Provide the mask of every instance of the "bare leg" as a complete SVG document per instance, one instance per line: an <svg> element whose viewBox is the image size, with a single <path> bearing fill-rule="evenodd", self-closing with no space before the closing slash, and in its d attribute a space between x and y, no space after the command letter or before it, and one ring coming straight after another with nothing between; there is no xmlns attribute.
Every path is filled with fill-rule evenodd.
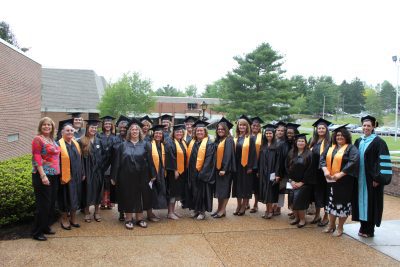
<svg viewBox="0 0 400 267"><path fill-rule="evenodd" d="M221 207L219 213L220 211L219 215L226 214L226 207L229 200L229 198L227 199L223 199L222 202Z"/></svg>
<svg viewBox="0 0 400 267"><path fill-rule="evenodd" d="M66 227L70 226L70 224L68 218L68 214L67 212L63 212L62 214L61 221L62 225Z"/></svg>
<svg viewBox="0 0 400 267"><path fill-rule="evenodd" d="M305 210L299 210L296 212L299 220L299 224L302 225L304 225L306 223L305 218Z"/></svg>

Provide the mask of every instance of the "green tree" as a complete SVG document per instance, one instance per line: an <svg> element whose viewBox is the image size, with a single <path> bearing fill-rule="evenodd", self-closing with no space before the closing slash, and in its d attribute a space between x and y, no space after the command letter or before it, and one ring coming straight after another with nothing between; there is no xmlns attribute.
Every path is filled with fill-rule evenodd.
<svg viewBox="0 0 400 267"><path fill-rule="evenodd" d="M141 79L139 74L135 72L136 73L126 73L116 82L109 85L105 90L104 94L99 102L98 107L101 116L107 115L111 115L116 117L122 114L123 115L131 114L136 115L149 112L154 107L155 101L151 95L152 94L150 81Z"/></svg>
<svg viewBox="0 0 400 267"><path fill-rule="evenodd" d="M326 79L326 77L323 77L315 80L315 84L312 92L308 100L308 106L310 111L314 114L322 115L324 107L324 97L325 99L325 113L334 113L337 106L338 93L338 85L334 84L332 79Z"/></svg>
<svg viewBox="0 0 400 267"><path fill-rule="evenodd" d="M168 84L168 85L165 86L156 90L155 93L155 95L160 96L185 96L185 93L182 92L176 88Z"/></svg>
<svg viewBox="0 0 400 267"><path fill-rule="evenodd" d="M0 24L0 38L13 45L17 47L19 47L16 39L15 36L11 30L9 24L4 21L1 21Z"/></svg>
<svg viewBox="0 0 400 267"><path fill-rule="evenodd" d="M379 122L383 122L382 117L383 117L382 104L381 99L375 89L367 88L365 91L365 97L366 101L365 106L366 111L377 118Z"/></svg>
<svg viewBox="0 0 400 267"><path fill-rule="evenodd" d="M344 112L351 113L359 113L364 109L365 101L365 89L363 83L357 78L356 77L350 84L345 81L345 79L339 87L340 92L343 105L342 107Z"/></svg>
<svg viewBox="0 0 400 267"><path fill-rule="evenodd" d="M189 85L189 86L185 88L185 94L188 96L193 97L197 97L197 87L194 85Z"/></svg>
<svg viewBox="0 0 400 267"><path fill-rule="evenodd" d="M384 108L389 109L394 109L396 104L396 91L392 84L385 80L382 84L381 86L381 90L379 94L379 95L381 99L381 103L385 104Z"/></svg>
<svg viewBox="0 0 400 267"><path fill-rule="evenodd" d="M226 80L222 78L209 85L206 85L205 91L203 92L202 97L207 98L224 98L224 94L226 93L227 88Z"/></svg>

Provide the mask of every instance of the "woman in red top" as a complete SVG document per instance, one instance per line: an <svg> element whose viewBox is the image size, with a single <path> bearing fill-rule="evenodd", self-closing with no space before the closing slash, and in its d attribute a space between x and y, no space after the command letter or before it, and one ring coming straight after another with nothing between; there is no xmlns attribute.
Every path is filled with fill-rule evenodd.
<svg viewBox="0 0 400 267"><path fill-rule="evenodd" d="M41 241L48 240L43 234L54 234L50 227L50 225L54 216L54 209L57 192L57 188L60 171L60 165L59 160L60 152L60 148L56 143L54 139L55 131L55 125L51 118L45 117L40 120L38 128L38 135L32 140L32 164L33 168L32 173L32 182L34 190L36 206L35 219L32 233L34 239Z"/></svg>

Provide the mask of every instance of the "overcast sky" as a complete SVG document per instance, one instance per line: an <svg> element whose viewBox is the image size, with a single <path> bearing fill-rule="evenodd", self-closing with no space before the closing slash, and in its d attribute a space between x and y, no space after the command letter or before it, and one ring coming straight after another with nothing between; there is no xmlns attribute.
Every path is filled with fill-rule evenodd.
<svg viewBox="0 0 400 267"><path fill-rule="evenodd" d="M138 71L145 78L152 79L154 89L169 84L183 90L188 85L195 84L201 92L206 85L220 78L236 66L232 57L250 52L263 42L268 42L285 57L284 68L288 77L299 74L305 76L331 75L337 83L357 77L370 84L376 84L386 80L396 84L396 68L392 60L393 55L400 55L400 1L367 1L343 0L329 1L322 0L238 1L207 1L171 0L149 1L76 1L28 1L1 1L0 19L9 23L21 47L32 47L28 54L45 67L59 68L92 69L109 80L116 80L123 72Z"/></svg>

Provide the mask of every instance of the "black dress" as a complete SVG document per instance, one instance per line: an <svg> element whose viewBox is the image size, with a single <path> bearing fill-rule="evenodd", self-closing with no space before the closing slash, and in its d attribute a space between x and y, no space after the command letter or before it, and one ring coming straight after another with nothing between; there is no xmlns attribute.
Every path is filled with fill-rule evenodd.
<svg viewBox="0 0 400 267"><path fill-rule="evenodd" d="M125 142L125 138L121 137L120 135L116 135L114 139L114 141L113 145L111 149L111 157L110 164L111 162L110 176L113 172L114 164L114 160L117 154L118 149L120 145L124 142ZM117 186L111 184L110 187L110 202L113 203L117 203ZM118 206L118 210L120 211L120 209Z"/></svg>
<svg viewBox="0 0 400 267"><path fill-rule="evenodd" d="M58 206L61 212L66 212L75 211L79 209L81 203L82 185L82 171L81 156L73 143L69 144L66 141L65 143L70 161L70 171L71 177L70 181L66 184L60 183L59 187L58 196ZM62 168L60 165L60 169ZM60 164L61 166L61 159Z"/></svg>
<svg viewBox="0 0 400 267"><path fill-rule="evenodd" d="M280 155L280 151L275 143L269 146L267 145L262 146L260 150L259 163L259 168L258 166L259 174L259 189L260 187L259 201L265 204L276 203L278 202L279 194L279 183L270 180L271 174L275 173L275 176L277 176L279 169Z"/></svg>
<svg viewBox="0 0 400 267"><path fill-rule="evenodd" d="M111 134L107 136L106 134L100 132L99 137L100 141L102 145L103 151L103 165L102 167L104 175L104 190L109 191L110 191L111 182L110 181L111 157L112 159L112 148L114 143L116 139L115 135Z"/></svg>
<svg viewBox="0 0 400 267"><path fill-rule="evenodd" d="M215 146L209 139L206 146L205 157L203 167L199 172L196 168L196 164L199 150L201 142L195 142L193 146L189 160L187 181L188 187L188 192L185 199L186 204L189 209L201 212L206 212L204 211L212 212L213 191L213 187L215 183Z"/></svg>
<svg viewBox="0 0 400 267"><path fill-rule="evenodd" d="M296 189L292 189L293 195L293 210L306 210L310 204L311 194L311 185L314 180L314 173L312 161L312 153L309 151L305 151L304 157L301 155L296 155L291 163L290 157L287 157L286 162L286 171L288 178L295 182L300 182L304 183L301 187Z"/></svg>
<svg viewBox="0 0 400 267"><path fill-rule="evenodd" d="M128 213L138 213L152 208L152 196L149 184L151 178L157 176L151 162L151 148L150 143L143 141L138 141L135 145L131 141L127 141L120 144L113 165L112 178L116 180L117 187L118 203L121 211Z"/></svg>
<svg viewBox="0 0 400 267"><path fill-rule="evenodd" d="M321 167L320 166L320 154L321 156L320 150L322 142L318 142L313 146L311 152L312 150L313 159L312 164L313 162L313 168L315 172L315 180L312 186L312 197L316 208L324 208L327 204L327 183L323 172ZM328 147L328 145L325 145L326 150Z"/></svg>
<svg viewBox="0 0 400 267"><path fill-rule="evenodd" d="M104 177L103 172L103 151L100 139L95 137L93 141L90 145L89 155L84 155L82 145L81 139L78 140L79 145L80 143L82 153L83 175L86 177L82 184L82 193L81 206L82 208L87 207L93 205L100 205L102 197L103 181Z"/></svg>
<svg viewBox="0 0 400 267"><path fill-rule="evenodd" d="M186 149L183 143L179 141L179 145L183 152L184 158L185 171L176 179L175 176L175 172L178 168L177 167L177 151L175 141L169 138L169 141L165 143L166 155L166 160L167 180L166 178L167 186L167 195L168 199L175 198L175 200L182 200L184 193L184 187L186 182L187 168L187 160Z"/></svg>
<svg viewBox="0 0 400 267"><path fill-rule="evenodd" d="M230 197L233 177L231 176L236 172L235 151L235 146L234 141L232 137L227 137L225 141L224 150L222 161L221 168L220 170L216 169L215 178L216 183L215 184L215 197L221 199L226 199ZM215 142L215 151L217 152L219 142ZM220 171L225 171L225 174L222 176L218 175Z"/></svg>
<svg viewBox="0 0 400 267"><path fill-rule="evenodd" d="M289 140L281 139L283 140L277 140L277 144L279 151L280 155L279 170L279 175L277 175L281 178L279 188L279 194L283 194L288 193L288 190L286 190L286 185L288 181L288 177L285 166L287 157L289 152L293 147L293 141Z"/></svg>
<svg viewBox="0 0 400 267"><path fill-rule="evenodd" d="M158 168L159 170L156 176L156 180L153 183L151 192L152 192L153 205L152 206L153 209L166 209L167 207L166 185L165 166L163 165L162 158L162 153L161 144L156 144L158 156L159 164ZM154 161L152 159L153 168L156 170ZM151 143L152 147L155 143ZM165 146L164 148L164 154L165 152Z"/></svg>
<svg viewBox="0 0 400 267"><path fill-rule="evenodd" d="M253 179L253 173L248 174L247 171L249 170L256 171L257 169L256 151L255 146L255 141L254 137L250 137L249 148L248 160L247 164L244 168L241 163L243 142L245 138L240 136L237 140L235 151L236 169L237 171L234 176L232 193L232 197L249 199L252 197L253 185L252 187Z"/></svg>

